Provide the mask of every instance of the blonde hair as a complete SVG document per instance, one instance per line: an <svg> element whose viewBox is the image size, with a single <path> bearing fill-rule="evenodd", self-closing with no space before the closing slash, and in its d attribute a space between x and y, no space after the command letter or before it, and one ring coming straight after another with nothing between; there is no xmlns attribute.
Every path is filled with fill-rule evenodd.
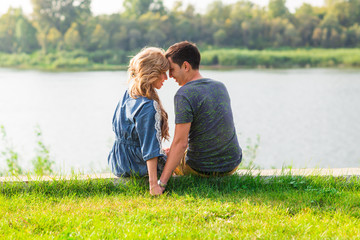
<svg viewBox="0 0 360 240"><path fill-rule="evenodd" d="M163 107L156 90L154 89L153 84L160 79L162 74L168 70L170 65L166 57L163 49L153 47L149 47L143 49L136 55L131 59L128 69L129 79L129 93L131 97L136 99L137 97L142 96L155 101L159 104L161 112L161 133L162 139L169 140L168 114Z"/></svg>

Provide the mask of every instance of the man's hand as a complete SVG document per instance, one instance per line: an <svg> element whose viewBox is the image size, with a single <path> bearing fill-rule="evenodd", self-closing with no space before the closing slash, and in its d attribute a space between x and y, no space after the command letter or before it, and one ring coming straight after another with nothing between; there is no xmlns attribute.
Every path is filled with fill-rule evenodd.
<svg viewBox="0 0 360 240"><path fill-rule="evenodd" d="M155 185L150 186L150 195L156 196L159 195L163 194L163 192L165 189L161 187L157 184L153 184Z"/></svg>
<svg viewBox="0 0 360 240"><path fill-rule="evenodd" d="M191 122L188 123L178 124L175 125L175 132L173 141L171 145L170 150L164 169L160 178L161 182L165 183L166 184L171 176L172 176L173 172L180 163L181 160L188 145L188 137L191 125Z"/></svg>

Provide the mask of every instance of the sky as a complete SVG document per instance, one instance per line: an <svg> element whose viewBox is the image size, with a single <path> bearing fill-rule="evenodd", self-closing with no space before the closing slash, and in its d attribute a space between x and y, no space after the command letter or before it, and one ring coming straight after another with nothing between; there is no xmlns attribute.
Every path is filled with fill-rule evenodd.
<svg viewBox="0 0 360 240"><path fill-rule="evenodd" d="M122 8L122 0L92 0L92 4L91 7L93 14L97 15L102 14L109 14L119 12ZM28 14L32 13L32 9L31 0L0 0L0 15L6 13L9 7L21 7L24 13ZM287 0L286 4L289 10L293 12L304 3L308 3L314 6L322 6L325 0ZM196 11L201 13L206 11L206 6L215 0L202 0L198 1L190 0L182 0L184 6L190 3L195 5ZM269 0L251 0L251 2L261 6L267 6ZM173 5L176 0L162 0L167 8L171 9ZM237 2L239 0L222 0L223 4L228 4Z"/></svg>

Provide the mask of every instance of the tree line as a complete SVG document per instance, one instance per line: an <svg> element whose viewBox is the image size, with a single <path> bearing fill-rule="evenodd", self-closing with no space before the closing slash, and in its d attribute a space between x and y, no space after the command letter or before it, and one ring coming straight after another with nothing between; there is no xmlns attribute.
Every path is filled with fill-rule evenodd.
<svg viewBox="0 0 360 240"><path fill-rule="evenodd" d="M165 7L162 0L123 0L124 11L115 14L94 16L90 8L91 0L32 0L33 10L32 14L26 15L18 8L9 8L7 12L0 17L0 52L11 53L32 53L40 50L45 53L80 50L93 53L102 52L99 56L100 60L104 57L104 51L111 55L117 52L128 52L147 46L167 47L177 41L188 40L196 43L201 47L258 49L312 47L331 48L351 48L360 46L360 0L326 0L324 6L316 7L305 3L292 14L285 5L286 0L270 0L267 7L261 7L249 1L242 0L232 4L225 4L218 0L208 5L205 13L197 13L193 5L182 6L181 1L177 1L170 10Z"/></svg>

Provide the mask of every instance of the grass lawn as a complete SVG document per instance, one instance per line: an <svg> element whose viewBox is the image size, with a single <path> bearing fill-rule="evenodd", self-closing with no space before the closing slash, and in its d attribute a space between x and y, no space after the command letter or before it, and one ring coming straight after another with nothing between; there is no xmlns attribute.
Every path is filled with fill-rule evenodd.
<svg viewBox="0 0 360 240"><path fill-rule="evenodd" d="M166 194L159 197L151 197L148 192L148 184L146 179L130 179L125 183L114 184L112 180L80 180L20 183L0 183L0 239L132 239L271 239L349 239L360 238L360 179L356 177L349 178L339 177L322 177L318 176L304 177L287 175L271 178L233 175L229 177L204 179L197 177L178 177L170 180Z"/></svg>

